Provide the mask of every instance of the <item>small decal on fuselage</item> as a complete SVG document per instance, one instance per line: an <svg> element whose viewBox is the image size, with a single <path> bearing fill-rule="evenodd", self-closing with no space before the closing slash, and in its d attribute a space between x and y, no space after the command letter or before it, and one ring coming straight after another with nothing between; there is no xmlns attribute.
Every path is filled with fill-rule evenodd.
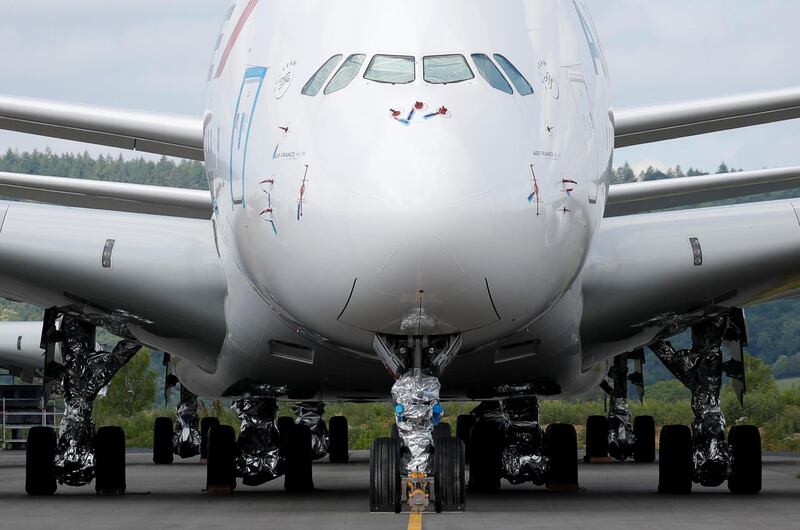
<svg viewBox="0 0 800 530"><path fill-rule="evenodd" d="M428 111L428 105L423 102L416 101L407 115L403 109L399 108L390 108L389 110L391 118L405 126L410 126L417 113ZM435 111L424 114L423 119L428 120L439 117L444 118L450 118L451 114L449 110L446 106L440 106Z"/></svg>
<svg viewBox="0 0 800 530"><path fill-rule="evenodd" d="M305 194L307 189L308 177L308 173L309 167L307 163L305 166L305 172L300 186L298 202L297 207L297 220L300 221L303 216L303 207L305 200Z"/></svg>

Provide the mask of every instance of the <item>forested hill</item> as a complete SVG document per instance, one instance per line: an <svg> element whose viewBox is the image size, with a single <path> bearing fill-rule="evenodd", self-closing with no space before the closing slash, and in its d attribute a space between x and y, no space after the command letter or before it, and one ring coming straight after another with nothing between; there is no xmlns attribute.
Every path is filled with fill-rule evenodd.
<svg viewBox="0 0 800 530"><path fill-rule="evenodd" d="M204 164L197 161L184 161L177 163L164 157L158 162L149 161L142 158L129 160L109 156L91 157L87 152L81 155L63 154L55 154L48 151L42 152L38 151L19 153L10 149L0 159L0 171L40 175L118 182L207 190L208 186Z"/></svg>
<svg viewBox="0 0 800 530"><path fill-rule="evenodd" d="M59 155L48 152L19 153L10 150L0 157L0 171L156 185L197 189L208 189L204 166L201 162L184 161L179 163L164 158L157 162L140 159L127 160L108 156L95 158L88 155ZM800 300L773 303L749 308L747 312L750 335L750 353L771 365L776 377L800 376ZM613 182L631 182L637 180L654 180L707 174L701 170L689 168L685 173L680 166L663 170L651 167L638 174L626 163L614 171ZM42 318L42 311L37 308L0 300L0 320L37 320ZM669 378L664 368L656 359L649 357L645 372L648 382ZM726 203L794 197L800 196L799 190L791 190L730 201ZM729 168L723 163L717 169L718 174L737 170Z"/></svg>

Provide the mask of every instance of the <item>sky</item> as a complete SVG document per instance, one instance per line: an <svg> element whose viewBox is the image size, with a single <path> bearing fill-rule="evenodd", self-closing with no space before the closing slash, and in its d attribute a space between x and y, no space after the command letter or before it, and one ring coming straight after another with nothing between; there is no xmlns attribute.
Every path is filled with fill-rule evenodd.
<svg viewBox="0 0 800 530"><path fill-rule="evenodd" d="M137 0L133 2L111 2L107 0L34 0L15 2L6 0L0 20L1 71L0 93L201 116L204 109L204 87L210 55L229 0ZM800 1L790 0L584 0L594 18L609 63L615 109L799 86L800 74L796 57L800 51ZM682 166L713 170L724 160L731 167L750 169L799 165L800 120L616 150L616 164L628 161L636 168ZM140 156L123 151L0 131L0 152L9 147L24 150L51 148L55 152L121 153L126 156Z"/></svg>

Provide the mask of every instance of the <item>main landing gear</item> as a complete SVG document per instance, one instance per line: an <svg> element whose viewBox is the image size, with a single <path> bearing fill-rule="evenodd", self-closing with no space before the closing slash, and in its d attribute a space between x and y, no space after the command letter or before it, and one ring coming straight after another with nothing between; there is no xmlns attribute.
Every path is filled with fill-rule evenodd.
<svg viewBox="0 0 800 530"><path fill-rule="evenodd" d="M515 485L528 482L538 485L546 485L549 490L555 492L572 492L578 490L577 447L577 436L573 426L565 424L551 424L545 431L539 423L539 404L536 396L517 396L498 401L481 403L470 415L476 420L470 431L470 471L469 490L477 492L499 491L502 478ZM469 421L465 418L458 423L467 426Z"/></svg>
<svg viewBox="0 0 800 530"><path fill-rule="evenodd" d="M638 416L633 421L628 398L628 383L633 384L639 391L640 400L643 395L643 386L642 365L644 361L644 350L638 350L630 353L617 356L609 370L607 379L600 387L608 394L610 401L607 416L591 416L587 419L586 430L586 452L585 461L590 462L606 459L610 456L620 462L632 458L636 462L655 462L655 422L652 416ZM628 362L632 360L636 365L636 370L629 375Z"/></svg>
<svg viewBox="0 0 800 530"><path fill-rule="evenodd" d="M29 431L26 458L26 492L30 495L53 495L58 485L85 486L95 479L95 489L99 495L122 495L125 491L125 437L120 427L103 427L96 431L92 416L94 402L100 390L108 384L119 369L126 364L141 347L138 343L127 340L120 341L112 352L96 351L95 326L85 321L50 310L46 313L43 334L45 349L45 387L47 391L60 384L63 389L65 408L58 435L49 427L34 427ZM56 344L61 344L61 363L56 358Z"/></svg>
<svg viewBox="0 0 800 530"><path fill-rule="evenodd" d="M286 393L284 388L261 385L253 388L231 404L241 423L240 434L237 442L233 428L223 425L214 425L209 429L207 449L208 466L207 473L207 490L212 493L230 493L235 489L237 476L246 486L257 486L284 476L284 489L291 493L304 493L314 490L312 461L320 459L328 454L332 463L343 463L349 460L348 433L347 420L343 417L332 417L329 432L324 419L324 402L302 402L292 405L297 420L287 417L276 418L278 409L277 397Z"/></svg>
<svg viewBox="0 0 800 530"><path fill-rule="evenodd" d="M715 317L692 327L692 349L676 351L668 341L656 341L650 347L666 366L692 393L692 409L695 417L691 429L684 426L667 426L662 429L660 440L659 491L663 493L690 493L693 482L710 487L719 486L727 479L731 493L758 493L761 489L761 443L758 428L751 426L736 426L731 429L726 440L725 433L726 422L720 406L720 395L723 371L743 387L744 372L740 346L745 343L745 332L741 312ZM729 341L735 344L733 359L723 364L722 341Z"/></svg>

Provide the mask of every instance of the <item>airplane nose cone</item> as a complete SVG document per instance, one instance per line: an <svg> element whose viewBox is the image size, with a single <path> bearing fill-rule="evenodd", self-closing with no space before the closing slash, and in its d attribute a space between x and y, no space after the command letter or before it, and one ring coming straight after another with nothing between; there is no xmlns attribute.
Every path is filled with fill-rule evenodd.
<svg viewBox="0 0 800 530"><path fill-rule="evenodd" d="M352 196L356 198L348 208L348 227L350 246L359 265L360 272L354 283L351 297L340 320L360 328L394 334L439 334L465 331L482 327L500 319L491 301L491 291L485 275L487 256L481 249L491 240L494 229L493 206L486 180L477 178L461 145L447 144L446 139L434 137L380 163L374 158L369 168L382 177L360 182L363 192ZM396 153L389 139L377 141L376 152Z"/></svg>

